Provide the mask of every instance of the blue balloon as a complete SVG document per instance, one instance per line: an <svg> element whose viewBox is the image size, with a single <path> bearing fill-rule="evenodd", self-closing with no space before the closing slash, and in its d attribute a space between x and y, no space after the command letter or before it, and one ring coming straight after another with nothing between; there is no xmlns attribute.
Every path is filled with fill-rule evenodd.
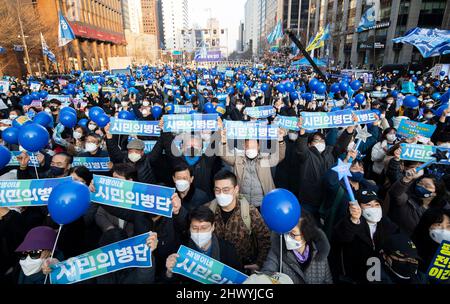
<svg viewBox="0 0 450 304"><path fill-rule="evenodd" d="M103 114L105 113L103 109L100 107L96 106L89 109L89 117L91 120L95 120L97 116L101 115L99 114Z"/></svg>
<svg viewBox="0 0 450 304"><path fill-rule="evenodd" d="M339 85L340 91L345 91L345 92L347 91L349 86L348 82L341 81Z"/></svg>
<svg viewBox="0 0 450 304"><path fill-rule="evenodd" d="M265 83L264 82L261 86L261 90L264 92L266 92L268 90L269 86Z"/></svg>
<svg viewBox="0 0 450 304"><path fill-rule="evenodd" d="M284 84L281 83L277 85L276 88L280 93L285 93L286 89L284 85Z"/></svg>
<svg viewBox="0 0 450 304"><path fill-rule="evenodd" d="M436 101L440 100L441 98L441 94L437 92L436 92L432 94L431 98Z"/></svg>
<svg viewBox="0 0 450 304"><path fill-rule="evenodd" d="M229 95L233 95L235 92L234 88L233 87L229 87L227 90L227 94Z"/></svg>
<svg viewBox="0 0 450 304"><path fill-rule="evenodd" d="M30 105L32 101L32 97L30 95L26 95L22 97L21 100L22 104L25 105Z"/></svg>
<svg viewBox="0 0 450 304"><path fill-rule="evenodd" d="M403 103L404 106L410 108L415 108L419 106L419 102L417 98L418 97L416 97L412 95L409 95L404 98Z"/></svg>
<svg viewBox="0 0 450 304"><path fill-rule="evenodd" d="M119 119L132 120L133 118L132 113L128 111L123 110L119 112L118 117Z"/></svg>
<svg viewBox="0 0 450 304"><path fill-rule="evenodd" d="M290 92L289 93L295 90L295 89L292 83L290 82L286 82L284 85L286 92Z"/></svg>
<svg viewBox="0 0 450 304"><path fill-rule="evenodd" d="M417 80L418 80L416 76L415 75L411 77L411 78L413 82L417 82Z"/></svg>
<svg viewBox="0 0 450 304"><path fill-rule="evenodd" d="M313 94L309 93L305 93L304 95L304 99L309 102L312 101L313 97Z"/></svg>
<svg viewBox="0 0 450 304"><path fill-rule="evenodd" d="M448 104L444 104L442 105L435 111L435 115L439 117L442 115L443 111L447 109L448 108Z"/></svg>
<svg viewBox="0 0 450 304"><path fill-rule="evenodd" d="M5 142L9 144L13 144L17 145L18 143L18 141L19 129L14 127L10 127L3 130L2 134L2 138Z"/></svg>
<svg viewBox="0 0 450 304"><path fill-rule="evenodd" d="M53 84L53 83L50 79L46 79L48 80L45 80L45 84L48 86L52 86Z"/></svg>
<svg viewBox="0 0 450 304"><path fill-rule="evenodd" d="M161 117L162 111L162 107L158 106L153 106L151 109L151 113L153 118L156 120L157 120Z"/></svg>
<svg viewBox="0 0 450 304"><path fill-rule="evenodd" d="M59 114L59 122L66 127L71 128L75 127L77 123L77 116L72 113L68 111L64 112Z"/></svg>
<svg viewBox="0 0 450 304"><path fill-rule="evenodd" d="M317 88L320 83L319 80L315 79L317 78L312 78L314 79L311 79L309 83L309 87L311 91L316 91Z"/></svg>
<svg viewBox="0 0 450 304"><path fill-rule="evenodd" d="M424 91L425 87L422 85L421 85L417 87L417 90L420 92Z"/></svg>
<svg viewBox="0 0 450 304"><path fill-rule="evenodd" d="M440 71L439 75L441 76L445 76L445 71Z"/></svg>
<svg viewBox="0 0 450 304"><path fill-rule="evenodd" d="M18 143L25 149L30 152L36 152L46 147L50 139L48 131L42 126L38 124L34 123L29 123L31 124L24 125L19 131Z"/></svg>
<svg viewBox="0 0 450 304"><path fill-rule="evenodd" d="M40 96L38 92L33 92L30 94L32 101L35 100L39 100L40 98Z"/></svg>
<svg viewBox="0 0 450 304"><path fill-rule="evenodd" d="M69 181L60 184L54 187L48 199L48 210L52 219L57 223L61 225L68 224L76 220L85 214L90 205L90 192L88 187L80 182L74 181Z"/></svg>
<svg viewBox="0 0 450 304"><path fill-rule="evenodd" d="M432 84L436 87L438 87L440 85L440 81L436 81Z"/></svg>
<svg viewBox="0 0 450 304"><path fill-rule="evenodd" d="M204 112L208 113L209 114L215 113L215 110L216 112L214 105L210 102L208 102L204 104Z"/></svg>
<svg viewBox="0 0 450 304"><path fill-rule="evenodd" d="M76 116L77 116L77 112L74 108L70 107L65 107L61 109L59 113L60 115L64 113L71 113Z"/></svg>
<svg viewBox="0 0 450 304"><path fill-rule="evenodd" d="M359 80L355 80L350 83L350 87L355 91L357 91L361 86L361 82Z"/></svg>
<svg viewBox="0 0 450 304"><path fill-rule="evenodd" d="M39 94L40 99L44 99L48 96L48 92L46 91L40 91Z"/></svg>
<svg viewBox="0 0 450 304"><path fill-rule="evenodd" d="M225 85L224 84L222 80L219 80L217 84L218 89L219 88L221 88Z"/></svg>
<svg viewBox="0 0 450 304"><path fill-rule="evenodd" d="M88 124L89 120L85 118L83 118L78 121L78 125L84 128L85 129L89 128L88 127Z"/></svg>
<svg viewBox="0 0 450 304"><path fill-rule="evenodd" d="M360 104L359 105L363 104L365 100L365 96L362 94L357 94L354 99L355 99L356 103Z"/></svg>
<svg viewBox="0 0 450 304"><path fill-rule="evenodd" d="M320 84L316 87L316 93L318 94L322 94L326 93L326 85L322 83L318 83Z"/></svg>
<svg viewBox="0 0 450 304"><path fill-rule="evenodd" d="M339 92L340 88L339 89L339 84L337 83L333 83L330 88L330 92L335 93Z"/></svg>
<svg viewBox="0 0 450 304"><path fill-rule="evenodd" d="M46 127L48 126L51 127L53 126L53 117L51 114L44 111L41 111L34 117L33 122L43 126Z"/></svg>
<svg viewBox="0 0 450 304"><path fill-rule="evenodd" d="M391 95L395 98L399 97L398 96L398 91L397 90L393 90L391 93Z"/></svg>
<svg viewBox="0 0 450 304"><path fill-rule="evenodd" d="M269 229L280 234L285 234L292 230L298 223L301 216L301 207L299 202L294 194L287 190L279 188L271 191L265 195L262 202L261 211L262 216Z"/></svg>
<svg viewBox="0 0 450 304"><path fill-rule="evenodd" d="M290 93L290 98L293 100L295 100L299 98L298 93L294 91Z"/></svg>
<svg viewBox="0 0 450 304"><path fill-rule="evenodd" d="M106 114L99 114L101 115L97 116L95 121L94 122L101 128L105 127L110 121L110 117Z"/></svg>
<svg viewBox="0 0 450 304"><path fill-rule="evenodd" d="M9 150L5 147L4 146L0 146L0 170L7 166L11 159L11 154Z"/></svg>

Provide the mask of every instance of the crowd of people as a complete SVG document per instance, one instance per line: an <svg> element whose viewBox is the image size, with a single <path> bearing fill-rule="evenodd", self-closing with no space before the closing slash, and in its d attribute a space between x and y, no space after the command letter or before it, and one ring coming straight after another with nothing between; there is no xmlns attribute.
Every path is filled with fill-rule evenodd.
<svg viewBox="0 0 450 304"><path fill-rule="evenodd" d="M374 283L399 284L441 284L437 280L427 277L427 270L441 242L450 240L450 166L437 163L416 171L422 162L401 159L401 143L433 145L446 149L450 148L449 78L447 74L434 77L412 74L378 73L372 83L364 83L353 92L331 89L333 83L329 80L324 98L312 93L311 80L320 77L311 70L289 70L283 67L243 67L225 70L168 66L153 67L142 66L131 69L129 74L112 75L108 72L97 75L74 70L71 77L3 77L9 86L0 96L0 134L23 115L31 120L43 110L52 116L53 126L46 126L50 136L49 144L37 153L38 168L29 166L30 156L21 145L0 141L10 151L22 151L17 157L18 164L0 169L0 180L71 177L94 190L92 174L101 174L120 179L175 188L177 193L172 197L173 217L168 217L93 203L83 217L62 227L54 256L50 258L59 227L49 215L47 207L3 207L0 200L0 282L14 284L43 284L52 264L118 241L151 231L147 244L152 250L152 268L130 268L96 277L79 284L133 283L137 284L194 282L173 272L180 244L194 249L246 274L278 272L282 254L282 271L296 284L357 284ZM174 153L173 143L178 134L161 131L160 137L132 136L112 134L110 124L101 127L89 117L89 110L100 106L109 117L119 117L122 111L130 112L134 120L163 120L153 113L157 109L167 116L172 105L191 105L193 113L203 113L208 106L224 107L218 118L219 130L196 132L183 137L180 154ZM279 128L276 140L245 139L237 150L236 142L227 138L226 121L255 121L245 109L260 106L273 106L275 114L259 120L274 124L277 116L298 117L298 131ZM366 125L371 137L356 148L357 126L311 130L303 128L302 113L348 109L377 111L377 121ZM282 236L269 229L261 215L261 205L265 195L276 188L287 189L298 197L302 210L301 217L293 229ZM401 118L437 126L430 139L396 136ZM83 166L72 166L73 157L110 157L110 171L98 173ZM349 181L357 201L352 200L344 183L332 169L339 160L351 164ZM59 121L59 113L65 106L76 109L78 124L73 128L66 127ZM373 281L368 276L368 262L372 257L380 260L380 279ZM38 104L30 104L24 96L32 95L35 84L39 84ZM207 154L204 145L230 152ZM147 140L157 141L151 151L144 151ZM54 95L65 95L78 102L67 103ZM336 82L353 82L355 78L342 75ZM92 84L99 84L98 93L85 89ZM416 96L417 103L403 102L409 95ZM361 93L365 99L354 100Z"/></svg>

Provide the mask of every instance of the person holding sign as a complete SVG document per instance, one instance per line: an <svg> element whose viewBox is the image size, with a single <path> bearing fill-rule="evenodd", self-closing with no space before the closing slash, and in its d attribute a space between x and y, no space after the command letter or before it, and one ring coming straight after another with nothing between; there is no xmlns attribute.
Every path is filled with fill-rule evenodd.
<svg viewBox="0 0 450 304"><path fill-rule="evenodd" d="M298 223L290 232L283 235L283 262L282 271L290 277L294 284L329 284L333 283L330 269L327 258L330 250L330 245L326 236L321 229L316 226L314 218L309 213L303 212ZM268 274L279 271L280 267L280 238L278 234L272 233L272 244L271 249L261 271Z"/></svg>
<svg viewBox="0 0 450 304"><path fill-rule="evenodd" d="M349 214L351 215L344 218L336 225L332 241L332 252L331 263L333 267L334 276L339 279L347 282L358 283L368 283L367 273L368 269L367 264L368 258L379 257L379 252L383 248L385 240L392 235L399 232L399 228L387 217L383 216L381 202L374 191L361 190L356 193L357 202L349 203Z"/></svg>
<svg viewBox="0 0 450 304"><path fill-rule="evenodd" d="M423 176L424 173L422 169L417 173L415 169L411 169L406 172L405 176L396 182L390 189L388 194L390 198L390 206L389 215L393 221L397 223L407 235L411 235L418 224L425 211L432 207L442 208L442 199L445 195L445 187L442 183L438 183L436 179L430 176Z"/></svg>
<svg viewBox="0 0 450 304"><path fill-rule="evenodd" d="M225 264L239 271L242 270L242 265L235 248L230 242L216 235L215 230L215 223L216 219L214 213L208 208L204 206L201 206L194 209L189 216L189 239L185 241L186 246L194 250L204 254ZM174 253L169 256L166 261L166 277L171 281L188 281L178 275L174 275L172 271L177 262L178 254Z"/></svg>
<svg viewBox="0 0 450 304"><path fill-rule="evenodd" d="M446 241L450 242L450 209L431 208L425 212L421 218L412 236L412 238L417 246L417 248L420 258L419 270L426 272L428 269L432 260L442 241Z"/></svg>
<svg viewBox="0 0 450 304"><path fill-rule="evenodd" d="M308 136L305 129L302 128L302 118L300 118L298 125L300 129L299 136L296 142L296 149L297 159L300 164L298 197L301 199L303 207L318 219L320 206L323 200L324 191L322 189L322 178L326 172L335 164L338 156L344 153L353 137L355 126L348 127L344 130L334 146L327 146L324 134L320 132L313 133Z"/></svg>
<svg viewBox="0 0 450 304"><path fill-rule="evenodd" d="M128 163L134 165L137 171L137 179L136 181L145 183L156 184L156 179L152 167L152 163L158 160L160 155L162 152L162 146L160 141L157 142L151 153L145 154L144 151L145 145L143 141L138 139L134 139L127 144L127 151L121 151L116 141L110 132L110 124L108 123L105 127L107 148L112 164L123 163Z"/></svg>

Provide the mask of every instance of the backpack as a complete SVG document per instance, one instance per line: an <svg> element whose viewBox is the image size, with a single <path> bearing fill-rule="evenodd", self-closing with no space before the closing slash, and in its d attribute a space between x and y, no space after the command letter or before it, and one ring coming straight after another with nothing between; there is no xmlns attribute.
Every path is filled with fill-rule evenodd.
<svg viewBox="0 0 450 304"><path fill-rule="evenodd" d="M239 196L238 200L239 199L241 211L241 217L245 225L251 234L252 234L251 224L250 209L250 205L246 199L242 196ZM209 204L209 209L215 214L218 204L216 199L215 199Z"/></svg>

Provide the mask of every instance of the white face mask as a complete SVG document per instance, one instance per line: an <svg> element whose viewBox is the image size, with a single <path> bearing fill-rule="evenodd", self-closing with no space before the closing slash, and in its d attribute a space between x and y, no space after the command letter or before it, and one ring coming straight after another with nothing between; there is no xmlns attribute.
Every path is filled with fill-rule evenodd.
<svg viewBox="0 0 450 304"><path fill-rule="evenodd" d="M439 147L448 148L450 148L450 142L446 142L448 143L444 143L440 145L439 146Z"/></svg>
<svg viewBox="0 0 450 304"><path fill-rule="evenodd" d="M124 107L128 106L128 102L121 102L122 107Z"/></svg>
<svg viewBox="0 0 450 304"><path fill-rule="evenodd" d="M304 242L298 241L294 239L288 234L284 234L284 239L286 244L286 248L289 250L296 250L300 248L304 245Z"/></svg>
<svg viewBox="0 0 450 304"><path fill-rule="evenodd" d="M245 151L246 156L250 159L253 159L257 157L258 153L259 152L255 149L249 149Z"/></svg>
<svg viewBox="0 0 450 304"><path fill-rule="evenodd" d="M176 180L175 183L177 191L182 192L183 192L189 189L190 185L190 183L186 180Z"/></svg>
<svg viewBox="0 0 450 304"><path fill-rule="evenodd" d="M85 148L86 151L89 152L93 152L98 149L98 146L96 144L92 143L86 143Z"/></svg>
<svg viewBox="0 0 450 304"><path fill-rule="evenodd" d="M145 116L149 114L149 111L145 109L143 109L142 112L143 115Z"/></svg>
<svg viewBox="0 0 450 304"><path fill-rule="evenodd" d="M290 132L289 134L288 132L288 136L291 141L296 141L298 137L298 135L299 134Z"/></svg>
<svg viewBox="0 0 450 304"><path fill-rule="evenodd" d="M25 152L28 150L24 149L20 144L19 147L19 151L21 152Z"/></svg>
<svg viewBox="0 0 450 304"><path fill-rule="evenodd" d="M315 145L316 149L321 153L325 150L326 146L326 144L324 143L319 143Z"/></svg>
<svg viewBox="0 0 450 304"><path fill-rule="evenodd" d="M194 242L199 248L202 248L211 241L212 237L212 231L204 232L192 232L191 230L191 238Z"/></svg>
<svg viewBox="0 0 450 304"><path fill-rule="evenodd" d="M431 229L429 233L431 238L432 238L436 243L441 244L443 240L448 241L450 241L450 231L445 229Z"/></svg>
<svg viewBox="0 0 450 304"><path fill-rule="evenodd" d="M73 133L73 138L76 139L80 139L82 137L82 133L75 131Z"/></svg>
<svg viewBox="0 0 450 304"><path fill-rule="evenodd" d="M231 194L226 194L220 193L222 194L216 195L217 203L222 207L226 207L230 205L232 203L233 199L233 195Z"/></svg>
<svg viewBox="0 0 450 304"><path fill-rule="evenodd" d="M13 114L9 116L10 121L11 120L15 120L18 116Z"/></svg>
<svg viewBox="0 0 450 304"><path fill-rule="evenodd" d="M396 140L396 134L387 134L386 139L388 140L386 141L393 142Z"/></svg>
<svg viewBox="0 0 450 304"><path fill-rule="evenodd" d="M254 96L250 97L251 102L252 101L255 101L257 99L255 98L257 97Z"/></svg>
<svg viewBox="0 0 450 304"><path fill-rule="evenodd" d="M45 108L44 111L48 113L51 113L51 109L49 108Z"/></svg>
<svg viewBox="0 0 450 304"><path fill-rule="evenodd" d="M143 106L149 106L150 102L149 104L149 101L143 101Z"/></svg>
<svg viewBox="0 0 450 304"><path fill-rule="evenodd" d="M128 157L133 163L137 162L142 158L141 154L135 153L130 153L129 152Z"/></svg>
<svg viewBox="0 0 450 304"><path fill-rule="evenodd" d="M240 104L239 104L235 106L237 107L236 108L240 111L241 111L244 106Z"/></svg>
<svg viewBox="0 0 450 304"><path fill-rule="evenodd" d="M367 208L362 210L362 214L365 219L369 222L373 223L377 223L381 220L382 216L382 209L380 208L374 207L376 208Z"/></svg>
<svg viewBox="0 0 450 304"><path fill-rule="evenodd" d="M88 127L89 130L93 131L98 127L94 124L89 124Z"/></svg>
<svg viewBox="0 0 450 304"><path fill-rule="evenodd" d="M24 260L20 260L19 263L25 276L30 276L37 273L41 271L42 266L43 262L43 259L33 259L29 256Z"/></svg>

